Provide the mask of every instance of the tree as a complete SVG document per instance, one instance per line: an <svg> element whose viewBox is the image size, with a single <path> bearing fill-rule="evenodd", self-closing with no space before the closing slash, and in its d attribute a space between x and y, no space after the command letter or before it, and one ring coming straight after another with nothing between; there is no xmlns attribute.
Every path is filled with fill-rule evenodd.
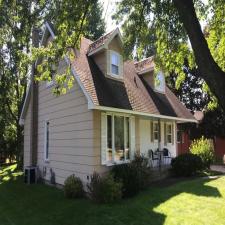
<svg viewBox="0 0 225 225"><path fill-rule="evenodd" d="M0 133L0 151L7 152L7 157L11 158L15 157L18 161L21 159L23 139L23 128L19 125L19 121L22 105L25 97L27 84L32 65L38 57L42 56L47 52L48 55L53 55L58 58L63 56L67 47L78 46L81 35L87 35L91 38L97 38L103 34L105 30L105 26L104 22L101 18L102 11L101 6L97 0L75 1L47 0L38 1L34 0L20 0L18 1L10 0L8 1L0 1L0 124L1 128ZM41 27L45 20L49 20L55 25L55 29L57 36L56 45L52 47L50 52L48 52L49 49L40 48L40 50L33 49L31 43L32 30ZM50 58L48 62L50 64L53 62L54 58Z"/></svg>
<svg viewBox="0 0 225 225"><path fill-rule="evenodd" d="M220 51L218 47L224 50L225 40L224 33L225 27L224 23L225 11L225 6L224 1L220 0L215 1L211 0L207 4L203 4L200 0L195 1L191 0L150 0L122 0L118 5L117 11L113 17L118 21L123 21L123 31L126 38L125 42L126 50L131 53L135 48L146 55L146 48L142 47L143 43L143 37L147 37L149 32L153 35L154 45L152 49L156 49L156 58L157 66L161 68L169 74L174 73L178 75L176 82L178 87L185 78L183 66L186 59L191 69L197 68L199 76L205 80L211 91L217 98L222 108L225 109L225 84L224 51L220 53L221 61L213 55L213 51ZM200 19L206 20L210 26L209 35L216 33L218 37L213 41L207 40L201 29L200 23ZM192 50L188 44L188 40L190 40ZM207 17L212 13L212 17Z"/></svg>

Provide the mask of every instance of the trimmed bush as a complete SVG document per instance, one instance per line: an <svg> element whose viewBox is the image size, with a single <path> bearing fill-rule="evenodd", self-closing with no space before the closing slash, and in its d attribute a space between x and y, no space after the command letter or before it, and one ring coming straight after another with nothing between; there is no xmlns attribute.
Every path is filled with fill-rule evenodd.
<svg viewBox="0 0 225 225"><path fill-rule="evenodd" d="M210 140L207 139L203 137L201 138L193 141L190 147L190 151L191 153L199 156L202 160L203 164L205 168L210 168L210 164L213 162L214 158L214 150L212 145L210 141Z"/></svg>
<svg viewBox="0 0 225 225"><path fill-rule="evenodd" d="M84 196L84 193L83 184L80 178L75 176L74 174L72 175L71 175L65 180L64 185L64 193L67 198L79 198Z"/></svg>
<svg viewBox="0 0 225 225"><path fill-rule="evenodd" d="M148 163L147 159L142 156L140 156L136 155L134 159L131 163L118 165L115 165L112 170L112 173L115 179L122 182L123 186L122 193L123 191L123 197L130 197L135 195L141 190L147 187L148 184L150 179L150 170L147 165L148 165Z"/></svg>
<svg viewBox="0 0 225 225"><path fill-rule="evenodd" d="M203 167L201 158L198 156L190 153L186 153L178 156L176 158L172 159L171 166L172 166L172 170L176 176L191 176L195 174L197 173L195 172L202 170Z"/></svg>
<svg viewBox="0 0 225 225"><path fill-rule="evenodd" d="M89 191L90 197L93 201L101 203L111 203L120 200L122 196L122 183L120 182L116 182L111 174L108 174L104 177L99 177L101 176L97 173L95 171L91 177L91 181L87 186L87 187Z"/></svg>

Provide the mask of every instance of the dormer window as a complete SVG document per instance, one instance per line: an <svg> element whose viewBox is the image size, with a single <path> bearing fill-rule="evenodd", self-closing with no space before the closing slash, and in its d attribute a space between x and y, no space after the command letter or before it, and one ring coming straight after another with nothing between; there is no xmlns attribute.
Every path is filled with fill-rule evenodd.
<svg viewBox="0 0 225 225"><path fill-rule="evenodd" d="M119 64L120 58L119 54L115 52L111 52L111 73L114 75L119 75Z"/></svg>
<svg viewBox="0 0 225 225"><path fill-rule="evenodd" d="M163 71L161 71L157 73L155 77L155 90L162 93L165 93L165 78L163 73L161 72Z"/></svg>
<svg viewBox="0 0 225 225"><path fill-rule="evenodd" d="M112 50L108 50L107 57L108 55L107 65L108 63L107 69L108 67L107 74L115 78L117 78L121 79L123 76L123 60L122 55L121 55L117 52Z"/></svg>

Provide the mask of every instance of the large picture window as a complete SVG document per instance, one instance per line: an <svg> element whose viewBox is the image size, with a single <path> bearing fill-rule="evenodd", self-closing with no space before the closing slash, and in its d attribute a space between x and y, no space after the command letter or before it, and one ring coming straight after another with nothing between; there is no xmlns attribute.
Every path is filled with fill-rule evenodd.
<svg viewBox="0 0 225 225"><path fill-rule="evenodd" d="M130 159L130 121L129 117L122 116L118 115L107 115L107 146L106 161L109 162L120 162L125 161Z"/></svg>

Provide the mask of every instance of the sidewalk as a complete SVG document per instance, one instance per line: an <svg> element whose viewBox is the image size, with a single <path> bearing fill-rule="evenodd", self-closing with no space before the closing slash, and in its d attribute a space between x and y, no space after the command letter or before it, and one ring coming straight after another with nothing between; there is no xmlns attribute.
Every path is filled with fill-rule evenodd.
<svg viewBox="0 0 225 225"><path fill-rule="evenodd" d="M210 168L211 170L220 172L225 173L225 165L211 165Z"/></svg>

